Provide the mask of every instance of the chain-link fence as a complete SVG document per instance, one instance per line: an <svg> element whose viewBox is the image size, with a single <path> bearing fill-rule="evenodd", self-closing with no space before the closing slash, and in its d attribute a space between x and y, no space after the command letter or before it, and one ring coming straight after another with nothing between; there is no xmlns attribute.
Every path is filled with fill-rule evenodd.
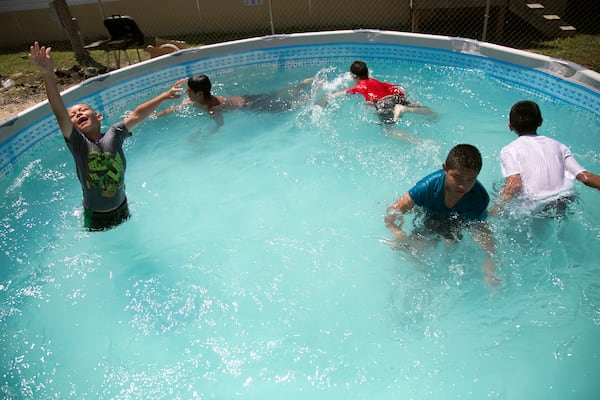
<svg viewBox="0 0 600 400"><path fill-rule="evenodd" d="M85 45L108 36L102 21L114 15L129 15L136 21L145 38L143 46L155 45L156 38L176 39L193 46L257 36L342 29L381 29L465 37L519 48L531 47L534 42L581 33L596 34L600 32L598 20L600 7L597 0L403 0L373 0L368 2L352 0L172 0L77 0L60 1L22 0L1 0L0 5L0 50L22 48L33 40L45 40L58 50L68 50L72 48L67 27L56 9L58 3L66 3L81 42Z"/></svg>

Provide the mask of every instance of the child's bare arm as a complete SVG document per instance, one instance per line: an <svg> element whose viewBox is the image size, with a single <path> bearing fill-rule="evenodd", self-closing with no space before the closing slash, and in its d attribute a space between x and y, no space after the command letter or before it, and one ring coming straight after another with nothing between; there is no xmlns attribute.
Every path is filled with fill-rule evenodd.
<svg viewBox="0 0 600 400"><path fill-rule="evenodd" d="M161 111L156 113L156 117L161 117L168 114L182 110L185 107L192 103L189 99L185 99L182 103L168 107L165 109Z"/></svg>
<svg viewBox="0 0 600 400"><path fill-rule="evenodd" d="M520 174L517 174L506 177L504 187L501 189L500 194L504 202L508 202L521 191L522 186L522 182Z"/></svg>
<svg viewBox="0 0 600 400"><path fill-rule="evenodd" d="M405 239L406 235L402 229L403 221L402 215L408 212L416 205L408 193L405 193L402 197L389 207L388 207L386 215L384 219L386 225L390 231L396 238L401 239Z"/></svg>
<svg viewBox="0 0 600 400"><path fill-rule="evenodd" d="M494 262L495 252L495 244L492 233L485 222L481 222L474 225L475 230L473 239L480 244L487 254L487 257L484 264L485 274L485 281L489 284L494 286L500 283L500 280L496 274L496 267Z"/></svg>
<svg viewBox="0 0 600 400"><path fill-rule="evenodd" d="M590 172L586 170L578 174L577 173L576 179L580 181L585 185L600 190L600 176L597 175Z"/></svg>
<svg viewBox="0 0 600 400"><path fill-rule="evenodd" d="M136 107L134 111L125 118L125 126L130 130L152 114L160 104L166 100L172 99L176 99L181 97L182 90L181 85L188 79L184 78L176 82L171 88L152 99Z"/></svg>
<svg viewBox="0 0 600 400"><path fill-rule="evenodd" d="M53 61L50 54L51 47L40 46L37 40L30 48L30 52L29 57L32 62L39 70L44 83L45 88L49 104L55 116L62 134L69 141L73 126L69 115L59 91L56 81Z"/></svg>

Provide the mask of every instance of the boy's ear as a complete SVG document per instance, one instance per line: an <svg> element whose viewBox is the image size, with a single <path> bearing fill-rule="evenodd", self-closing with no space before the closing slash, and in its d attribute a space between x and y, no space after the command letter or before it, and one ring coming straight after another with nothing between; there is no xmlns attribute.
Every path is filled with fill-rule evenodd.
<svg viewBox="0 0 600 400"><path fill-rule="evenodd" d="M539 121L538 127L542 126L543 122L543 118L540 118L540 123Z"/></svg>
<svg viewBox="0 0 600 400"><path fill-rule="evenodd" d="M444 163L442 163L442 168L446 173L447 171L446 164Z"/></svg>
<svg viewBox="0 0 600 400"><path fill-rule="evenodd" d="M509 121L508 123L508 127L510 131L514 131L514 129L511 123Z"/></svg>
<svg viewBox="0 0 600 400"><path fill-rule="evenodd" d="M96 113L97 118L100 122L103 118L103 115L100 113Z"/></svg>

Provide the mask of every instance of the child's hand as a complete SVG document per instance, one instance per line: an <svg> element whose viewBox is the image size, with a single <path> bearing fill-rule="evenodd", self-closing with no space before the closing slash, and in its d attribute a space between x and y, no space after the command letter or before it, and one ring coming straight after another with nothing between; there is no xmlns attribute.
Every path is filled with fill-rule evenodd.
<svg viewBox="0 0 600 400"><path fill-rule="evenodd" d="M494 274L487 273L484 279L487 284L491 286L497 286L501 284L501 281L499 277Z"/></svg>
<svg viewBox="0 0 600 400"><path fill-rule="evenodd" d="M393 235L396 240L402 241L406 241L407 239L407 237L403 230L397 227L397 226L391 225L393 226L388 226L388 228Z"/></svg>
<svg viewBox="0 0 600 400"><path fill-rule="evenodd" d="M50 75L54 76L54 68L53 61L50 54L51 50L51 47L39 46L39 42L35 41L33 46L30 47L30 52L29 57L34 65L39 69L42 74L46 76Z"/></svg>
<svg viewBox="0 0 600 400"><path fill-rule="evenodd" d="M187 78L183 78L175 83L166 93L166 97L169 99L175 99L180 98L184 90L181 86L183 83L187 81Z"/></svg>
<svg viewBox="0 0 600 400"><path fill-rule="evenodd" d="M495 266L492 259L491 258L486 261L485 267L486 271L486 275L484 279L487 284L491 286L497 286L501 284L501 280L500 279L495 273Z"/></svg>

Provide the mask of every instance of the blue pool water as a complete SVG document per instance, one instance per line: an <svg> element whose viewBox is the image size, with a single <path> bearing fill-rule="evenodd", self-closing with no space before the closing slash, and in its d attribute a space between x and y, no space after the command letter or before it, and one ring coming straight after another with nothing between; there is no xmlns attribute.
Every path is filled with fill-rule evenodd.
<svg viewBox="0 0 600 400"><path fill-rule="evenodd" d="M579 201L566 220L539 220L516 214L489 220L496 241L499 288L487 287L483 281L481 248L468 237L454 247L437 246L425 255L408 255L382 243L389 235L383 223L384 209L423 176L440 167L448 150L459 142L475 144L485 158L480 180L493 195L502 181L498 158L500 148L515 137L506 127L508 110L514 102L526 98L539 102L545 121L540 132L564 141L587 169L600 172L600 116L575 105L488 76L476 70L410 63L392 63L367 59L375 78L403 84L409 98L436 109L439 120L406 113L400 126L424 141L416 145L386 137L371 110L359 97L340 97L323 109L309 102L296 110L279 114L228 113L222 130L212 135L213 122L203 113L188 111L144 122L126 143L128 195L133 218L108 232L90 233L81 228L81 192L71 157L59 133L25 156L0 184L3 194L1 215L0 338L2 397L10 399L221 399L244 398L333 399L521 399L593 399L600 390L600 265L597 254L600 231L599 193L578 183ZM215 93L226 95L265 92L310 76L317 77L312 99L350 84L345 73L352 59L337 63L279 70L263 69L214 73Z"/></svg>

